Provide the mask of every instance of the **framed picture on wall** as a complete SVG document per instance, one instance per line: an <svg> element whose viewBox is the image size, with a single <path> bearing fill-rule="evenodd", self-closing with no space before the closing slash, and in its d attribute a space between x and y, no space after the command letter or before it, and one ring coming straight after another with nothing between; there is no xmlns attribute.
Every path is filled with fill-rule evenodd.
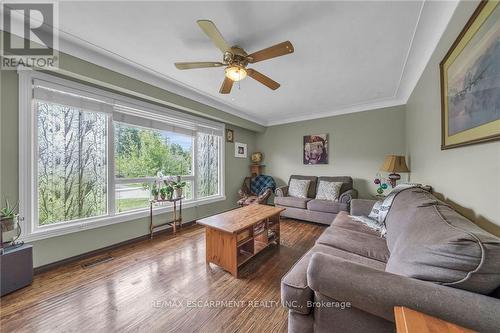
<svg viewBox="0 0 500 333"><path fill-rule="evenodd" d="M234 131L231 129L226 129L226 141L229 142L234 142Z"/></svg>
<svg viewBox="0 0 500 333"><path fill-rule="evenodd" d="M317 134L313 135L307 135L303 137L303 161L304 165L309 165L328 164L328 134Z"/></svg>
<svg viewBox="0 0 500 333"><path fill-rule="evenodd" d="M440 64L441 86L442 138L441 150L500 139L500 6L498 1L482 1Z"/></svg>
<svg viewBox="0 0 500 333"><path fill-rule="evenodd" d="M243 143L235 142L235 157L242 158L247 158L247 144Z"/></svg>

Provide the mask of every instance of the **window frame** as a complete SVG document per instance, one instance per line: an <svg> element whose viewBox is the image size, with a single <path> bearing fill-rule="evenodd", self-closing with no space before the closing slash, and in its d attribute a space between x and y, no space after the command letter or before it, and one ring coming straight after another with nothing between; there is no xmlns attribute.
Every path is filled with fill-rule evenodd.
<svg viewBox="0 0 500 333"><path fill-rule="evenodd" d="M197 199L197 135L198 129L193 130L192 165L192 175L182 175L180 179L192 181L193 199L183 202L183 208L190 208L225 200L225 124L179 112L172 106L159 106L146 101L146 96L140 100L66 79L22 67L18 68L19 86L19 213L22 218L20 223L23 231L22 237L23 241L32 241L134 220L149 216L149 208L137 209L119 213L115 206L115 194L116 184L121 183L142 182L146 180L154 181L154 177L115 179L114 123L113 114L107 116L107 210L106 215L59 222L42 226L38 224L37 170L38 158L37 125L33 94L33 80L38 79L59 85L70 90L75 89L82 92L100 96L107 100L111 100L118 104L144 111L166 122L168 117L216 130L219 143L219 166L218 170L219 184L219 195ZM173 205L154 207L153 215L168 213L173 210Z"/></svg>

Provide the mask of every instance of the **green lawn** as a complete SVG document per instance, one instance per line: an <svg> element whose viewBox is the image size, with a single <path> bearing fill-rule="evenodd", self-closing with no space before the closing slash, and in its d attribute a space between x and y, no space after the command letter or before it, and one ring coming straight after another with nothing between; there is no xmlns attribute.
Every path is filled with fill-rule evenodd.
<svg viewBox="0 0 500 333"><path fill-rule="evenodd" d="M141 208L145 208L149 205L149 200L144 198L128 198L126 199L118 199L116 202L116 207L118 212L122 212Z"/></svg>

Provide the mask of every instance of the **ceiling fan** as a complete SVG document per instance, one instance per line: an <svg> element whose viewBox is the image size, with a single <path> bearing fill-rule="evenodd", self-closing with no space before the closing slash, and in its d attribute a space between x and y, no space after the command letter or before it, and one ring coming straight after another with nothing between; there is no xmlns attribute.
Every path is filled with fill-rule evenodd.
<svg viewBox="0 0 500 333"><path fill-rule="evenodd" d="M229 46L213 22L209 20L198 20L197 22L200 27L212 41L223 53L223 58L222 62L179 62L175 63L176 68L182 70L190 69L220 67L225 66L225 78L219 91L222 95L230 93L233 83L241 80L248 76L256 80L274 91L279 88L280 84L263 74L253 69L245 67L249 64L293 53L294 49L290 41L283 42L248 55L240 46Z"/></svg>

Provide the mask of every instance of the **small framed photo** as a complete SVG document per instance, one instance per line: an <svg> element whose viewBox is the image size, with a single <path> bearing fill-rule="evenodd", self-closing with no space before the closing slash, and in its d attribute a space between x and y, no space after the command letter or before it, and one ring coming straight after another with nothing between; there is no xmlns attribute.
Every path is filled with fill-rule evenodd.
<svg viewBox="0 0 500 333"><path fill-rule="evenodd" d="M242 158L247 158L247 144L243 143L235 142L235 157Z"/></svg>
<svg viewBox="0 0 500 333"><path fill-rule="evenodd" d="M234 131L231 129L226 129L226 141L229 142L234 142Z"/></svg>

